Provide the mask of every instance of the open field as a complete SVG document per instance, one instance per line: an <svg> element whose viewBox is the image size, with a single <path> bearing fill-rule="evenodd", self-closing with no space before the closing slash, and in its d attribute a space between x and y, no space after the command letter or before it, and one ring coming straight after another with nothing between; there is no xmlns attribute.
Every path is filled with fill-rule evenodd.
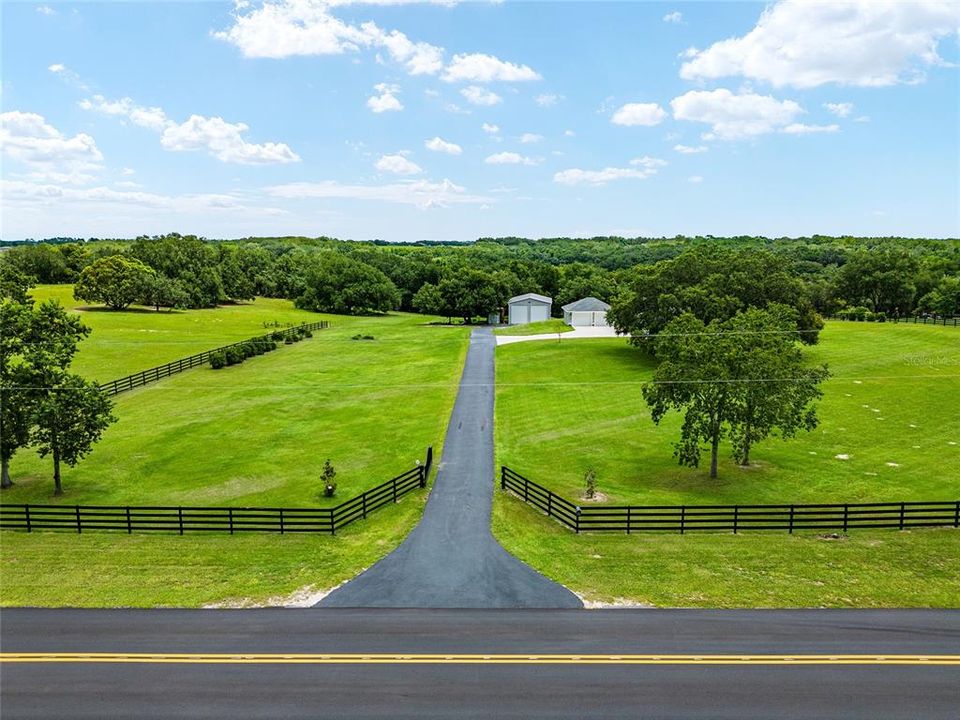
<svg viewBox="0 0 960 720"><path fill-rule="evenodd" d="M679 436L680 416L673 412L656 427L640 394L640 385L651 377L655 363L622 340L595 340L573 343L535 342L504 346L497 349L497 460L574 501L581 495L584 472L592 466L598 473L598 488L614 504L703 504L953 500L960 496L960 337L953 328L874 324L828 323L819 345L807 350L812 361L828 363L833 376L824 386L820 428L785 442L774 437L754 447L751 468L740 468L730 459L729 446L721 446L720 478L708 478L708 454L699 470L679 467L672 455L672 444Z"/></svg>
<svg viewBox="0 0 960 720"><path fill-rule="evenodd" d="M574 534L508 494L496 490L492 528L499 541L514 555L589 600L607 603L627 601L665 607L862 607L931 607L954 608L960 605L960 531L953 529L927 529L911 531L851 531L848 537L831 538L812 533L685 534L609 534Z"/></svg>
<svg viewBox="0 0 960 720"><path fill-rule="evenodd" d="M259 298L251 302L223 306L213 309L162 311L137 306L119 312L73 299L73 285L40 285L31 292L36 301L53 299L78 313L92 332L81 345L74 361L73 370L91 379L104 382L203 351L267 333L271 328L265 328L264 323L298 324L336 317L296 309L289 300ZM351 318L350 321L367 322L375 318Z"/></svg>
<svg viewBox="0 0 960 720"><path fill-rule="evenodd" d="M497 328L493 331L498 335L513 336L521 336L551 333L563 333L573 331L572 327L564 323L562 319L552 318L551 320Z"/></svg>
<svg viewBox="0 0 960 720"><path fill-rule="evenodd" d="M117 423L109 428L91 454L75 468L64 467L64 497L55 501L70 504L121 504L321 506L337 504L412 467L431 444L439 453L466 350L469 329L423 325L427 319L417 315L394 314L380 317L331 317L331 328L316 332L312 338L218 371L204 366L116 397ZM23 449L14 458L10 468L15 486L2 494L2 502L52 502L51 462ZM321 498L319 475L325 459L330 458L337 471L338 492L334 499ZM200 347L213 347L228 338L198 326L190 339ZM102 327L91 336L105 344L127 330ZM150 327L156 316L134 313L131 317ZM205 318L222 310L184 312L185 319L197 312ZM351 340L356 333L373 335L375 340ZM89 363L100 347L94 345L82 362Z"/></svg>
<svg viewBox="0 0 960 720"><path fill-rule="evenodd" d="M199 607L211 603L289 605L292 593L303 596L334 587L374 563L398 545L420 518L428 491L415 491L394 506L388 506L333 536L256 534L242 535L177 535L92 533L86 534L0 532L0 557L3 579L0 606L87 607Z"/></svg>

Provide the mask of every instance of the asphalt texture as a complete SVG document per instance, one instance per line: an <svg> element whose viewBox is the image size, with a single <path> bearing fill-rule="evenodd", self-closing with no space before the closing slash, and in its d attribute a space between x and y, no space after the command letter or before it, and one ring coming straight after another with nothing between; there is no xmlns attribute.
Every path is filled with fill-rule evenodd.
<svg viewBox="0 0 960 720"><path fill-rule="evenodd" d="M506 552L490 533L490 518L495 475L493 442L495 338L488 327L473 330L455 405L449 423L437 476L420 523L396 550L321 601L319 607L446 608L581 608L581 600L561 585L556 584Z"/></svg>
<svg viewBox="0 0 960 720"><path fill-rule="evenodd" d="M632 666L337 664L282 665L197 663L6 663L0 676L2 718L467 718L803 718L914 718L956 720L960 715L960 667L843 665L793 666L749 665L742 666L676 665ZM53 610L5 609L0 614L2 652L19 652L438 653L889 654L960 654L960 611L787 611L607 610L382 610L378 609L234 610Z"/></svg>

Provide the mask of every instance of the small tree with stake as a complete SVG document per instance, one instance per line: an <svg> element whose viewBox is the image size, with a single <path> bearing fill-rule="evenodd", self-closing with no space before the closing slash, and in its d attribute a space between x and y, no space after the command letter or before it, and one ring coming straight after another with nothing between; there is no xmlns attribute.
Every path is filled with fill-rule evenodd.
<svg viewBox="0 0 960 720"><path fill-rule="evenodd" d="M333 497L335 494L337 485L335 481L336 471L329 458L325 461L321 476L324 489L324 495L327 497Z"/></svg>

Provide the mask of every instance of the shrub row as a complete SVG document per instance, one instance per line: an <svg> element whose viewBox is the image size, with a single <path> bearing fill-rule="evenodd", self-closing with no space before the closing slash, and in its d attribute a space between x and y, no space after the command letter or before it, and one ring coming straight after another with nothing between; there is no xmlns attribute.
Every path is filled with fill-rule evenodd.
<svg viewBox="0 0 960 720"><path fill-rule="evenodd" d="M872 322L885 322L887 318L886 312L874 312L863 306L858 306L839 310L835 316L841 319Z"/></svg>
<svg viewBox="0 0 960 720"><path fill-rule="evenodd" d="M312 331L299 326L285 332L277 331L265 336L254 338L212 354L210 358L210 364L213 369L220 369L226 366L239 364L248 358L275 350L280 342L288 345L313 336Z"/></svg>

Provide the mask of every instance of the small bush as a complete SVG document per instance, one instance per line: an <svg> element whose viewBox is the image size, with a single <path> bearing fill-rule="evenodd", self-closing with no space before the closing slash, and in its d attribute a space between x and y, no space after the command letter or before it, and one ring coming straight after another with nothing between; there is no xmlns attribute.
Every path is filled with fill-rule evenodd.
<svg viewBox="0 0 960 720"><path fill-rule="evenodd" d="M212 354L211 354L209 359L212 369L219 369L223 368L226 364L226 355L222 352L217 352Z"/></svg>
<svg viewBox="0 0 960 720"><path fill-rule="evenodd" d="M592 499L595 497L597 490L597 481L595 469L589 468L584 475L585 489L584 497L588 499Z"/></svg>
<svg viewBox="0 0 960 720"><path fill-rule="evenodd" d="M295 341L293 337L287 336L289 337L284 338L284 344L286 345L290 345L294 343Z"/></svg>
<svg viewBox="0 0 960 720"><path fill-rule="evenodd" d="M303 332L303 337L306 338L312 338L313 336L313 332L308 329L304 329Z"/></svg>
<svg viewBox="0 0 960 720"><path fill-rule="evenodd" d="M367 334L356 334L350 339L362 341L366 340L375 340L374 336Z"/></svg>
<svg viewBox="0 0 960 720"><path fill-rule="evenodd" d="M279 342L284 340L284 333L281 331L276 331L271 334L271 339L274 341Z"/></svg>
<svg viewBox="0 0 960 720"><path fill-rule="evenodd" d="M227 365L233 365L242 363L245 358L243 350L241 350L239 346L235 346L226 349L225 353Z"/></svg>

